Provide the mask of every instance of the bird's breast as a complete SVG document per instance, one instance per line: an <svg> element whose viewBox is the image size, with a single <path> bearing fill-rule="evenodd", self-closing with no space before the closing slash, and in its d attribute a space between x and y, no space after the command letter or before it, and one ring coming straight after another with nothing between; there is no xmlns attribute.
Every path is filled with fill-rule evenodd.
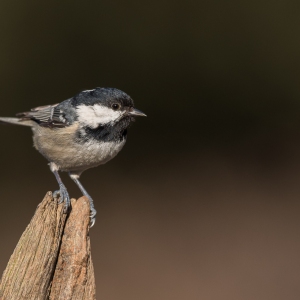
<svg viewBox="0 0 300 300"><path fill-rule="evenodd" d="M56 129L37 126L33 128L34 136L33 136L35 148L44 156L48 159L48 161L56 163L62 171L81 171L106 163L118 154L123 147L127 139L108 141L101 141L93 139L85 141L84 143L79 143L76 139L78 128L78 123L64 128L56 128Z"/></svg>

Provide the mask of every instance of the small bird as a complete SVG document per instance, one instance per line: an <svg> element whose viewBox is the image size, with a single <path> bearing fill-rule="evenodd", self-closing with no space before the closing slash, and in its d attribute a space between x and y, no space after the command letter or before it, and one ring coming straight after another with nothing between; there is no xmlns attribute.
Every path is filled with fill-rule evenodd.
<svg viewBox="0 0 300 300"><path fill-rule="evenodd" d="M142 112L135 108L132 98L122 91L114 88L98 88L83 91L73 97L61 102L57 104L38 107L31 110L32 111L16 114L17 118L12 118L0 117L0 122L28 126L32 128L33 134L34 147L49 161L50 170L54 173L59 186L59 190L53 193L55 197L60 197L59 203L64 202L64 209L66 213L69 209L70 205L70 198L68 192L59 175L58 171L68 172L70 177L76 184L84 195L88 197L90 204L90 226L94 226L96 213L92 199L78 179L84 170L104 164L116 156L126 143L127 135L127 130L131 122L138 116L147 116Z"/></svg>

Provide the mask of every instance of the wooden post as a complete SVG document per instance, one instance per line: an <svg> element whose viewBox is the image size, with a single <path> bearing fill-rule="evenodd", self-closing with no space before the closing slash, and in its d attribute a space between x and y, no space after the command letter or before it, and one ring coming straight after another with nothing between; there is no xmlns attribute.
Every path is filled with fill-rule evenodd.
<svg viewBox="0 0 300 300"><path fill-rule="evenodd" d="M57 199L54 199L51 192L48 192L43 200L38 207L31 221L22 235L13 253L3 274L0 284L0 300L20 300L24 299L33 300L75 300L79 299L86 300L92 300L96 299L95 292L95 282L93 266L91 256L91 250L89 234L89 202L86 197L82 197L77 200L73 199L71 201L72 209L68 217L63 212L63 204L58 204Z"/></svg>

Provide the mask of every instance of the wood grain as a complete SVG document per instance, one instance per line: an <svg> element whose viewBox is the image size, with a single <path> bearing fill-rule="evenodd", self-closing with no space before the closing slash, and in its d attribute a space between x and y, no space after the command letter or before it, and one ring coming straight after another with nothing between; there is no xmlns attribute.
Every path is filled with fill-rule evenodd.
<svg viewBox="0 0 300 300"><path fill-rule="evenodd" d="M96 299L95 292L95 282L93 266L91 256L91 250L89 234L89 203L87 197L81 197L79 200L71 199L72 209L68 217L63 211L63 204L58 204L57 199L54 199L51 192L48 192L44 199L38 207L30 223L22 235L13 253L3 274L0 284L0 300L15 300L22 299L39 300L50 299L54 300L59 299L75 299L92 300Z"/></svg>

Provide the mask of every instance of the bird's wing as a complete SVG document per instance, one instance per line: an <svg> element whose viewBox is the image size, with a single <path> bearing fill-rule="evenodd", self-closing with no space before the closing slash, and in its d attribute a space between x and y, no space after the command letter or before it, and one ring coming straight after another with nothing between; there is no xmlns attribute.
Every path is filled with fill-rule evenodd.
<svg viewBox="0 0 300 300"><path fill-rule="evenodd" d="M64 115L63 111L58 108L58 104L54 104L56 105L39 106L41 107L34 108L29 112L25 112L17 114L17 117L19 117L21 122L24 121L28 120L32 120L39 124L40 126L49 127L65 127L69 125L69 124L65 118Z"/></svg>

